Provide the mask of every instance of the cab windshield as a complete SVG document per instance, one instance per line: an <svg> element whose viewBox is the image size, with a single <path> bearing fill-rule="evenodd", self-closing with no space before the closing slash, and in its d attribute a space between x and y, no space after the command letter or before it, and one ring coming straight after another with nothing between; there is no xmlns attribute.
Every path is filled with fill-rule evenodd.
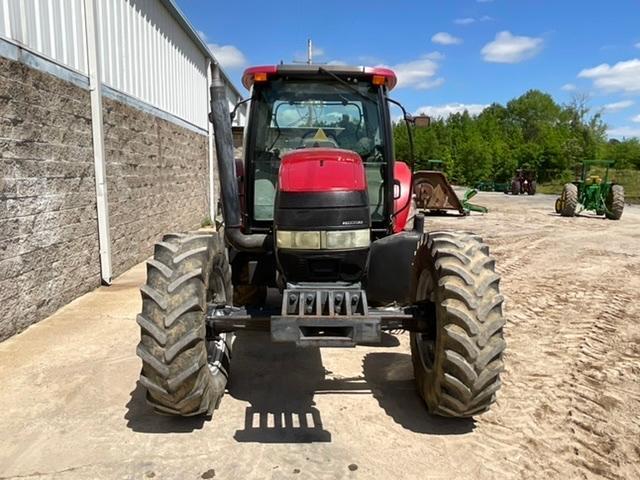
<svg viewBox="0 0 640 480"><path fill-rule="evenodd" d="M339 148L353 151L361 155L367 174L372 221L382 220L384 216L383 178L385 161L384 156L385 147L381 124L381 115L377 99L377 90L369 84L353 84L363 95L358 94L346 86L334 81L314 82L274 80L268 84L261 86L254 91L251 127L256 136L253 143L254 193L254 218L259 221L272 220L278 169L281 156L292 150L310 148Z"/></svg>

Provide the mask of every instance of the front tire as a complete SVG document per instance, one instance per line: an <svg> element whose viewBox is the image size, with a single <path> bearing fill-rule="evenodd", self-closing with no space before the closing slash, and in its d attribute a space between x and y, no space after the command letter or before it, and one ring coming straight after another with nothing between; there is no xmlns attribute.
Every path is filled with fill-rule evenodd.
<svg viewBox="0 0 640 480"><path fill-rule="evenodd" d="M577 186L571 183L568 183L564 185L561 197L560 212L561 216L567 217L571 217L575 216L578 200L578 191Z"/></svg>
<svg viewBox="0 0 640 480"><path fill-rule="evenodd" d="M607 198L606 205L607 209L605 213L607 219L618 220L621 218L624 208L624 190L623 186L619 185L612 185L611 189Z"/></svg>
<svg viewBox="0 0 640 480"><path fill-rule="evenodd" d="M155 246L154 256L147 264L147 282L141 289L143 304L141 313L136 319L141 328L141 340L136 351L143 363L140 382L147 390L147 400L159 413L187 416L212 413L219 403L227 382L233 334L222 334L210 339L206 335L205 317L208 303L229 304L233 296L231 280L231 272L223 242L216 234L166 235Z"/></svg>
<svg viewBox="0 0 640 480"><path fill-rule="evenodd" d="M516 181L512 181L511 188L511 193L514 195L519 195L521 192L521 184L519 181L515 180Z"/></svg>
<svg viewBox="0 0 640 480"><path fill-rule="evenodd" d="M412 296L415 303L425 303L434 307L435 319L431 333L411 333L411 352L418 392L424 400L430 413L450 417L471 417L488 410L495 401L497 392L501 386L500 375L503 369L503 354L506 345L503 336L504 317L502 311L503 298L499 291L499 276L495 272L495 262L489 255L487 246L479 237L468 233L434 232L424 236L417 249L414 264L414 278Z"/></svg>

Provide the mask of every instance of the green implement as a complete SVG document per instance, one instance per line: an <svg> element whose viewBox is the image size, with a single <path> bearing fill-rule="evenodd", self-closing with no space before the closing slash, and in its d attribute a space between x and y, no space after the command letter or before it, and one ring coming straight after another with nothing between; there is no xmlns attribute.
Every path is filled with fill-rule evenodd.
<svg viewBox="0 0 640 480"><path fill-rule="evenodd" d="M475 196L479 192L475 188L471 188L466 190L463 196L462 203L464 210L467 215L472 211L482 213L487 213L489 208L480 205L472 204L469 200Z"/></svg>

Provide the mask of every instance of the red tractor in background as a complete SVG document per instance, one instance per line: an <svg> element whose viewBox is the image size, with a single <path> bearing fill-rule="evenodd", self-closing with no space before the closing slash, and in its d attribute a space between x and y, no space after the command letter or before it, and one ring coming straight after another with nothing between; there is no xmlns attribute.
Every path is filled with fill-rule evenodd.
<svg viewBox="0 0 640 480"><path fill-rule="evenodd" d="M217 65L212 65L211 120L214 126L224 225L217 233L167 234L156 244L153 259L148 261L147 282L142 288L143 308L137 320L142 330L138 353L143 363L140 381L147 391L147 401L160 413L188 416L212 413L224 395L236 331L267 330L273 342L293 342L302 347L343 347L381 342L382 331L408 330L417 388L431 413L453 417L469 417L486 411L495 400L503 367L503 315L498 276L487 246L479 236L465 232L439 231L424 233L424 217L410 218L412 195L412 167L394 159L389 93L397 83L395 73L383 68L305 65L283 65L248 68L242 82L250 92L250 109L244 139L244 160L235 165L230 117L224 86ZM274 310L264 303L267 288L278 289L282 299Z"/></svg>
<svg viewBox="0 0 640 480"><path fill-rule="evenodd" d="M515 173L511 181L511 186L510 190L505 190L505 193L510 193L514 195L524 194L535 195L537 186L536 175L534 171L528 168L518 168Z"/></svg>

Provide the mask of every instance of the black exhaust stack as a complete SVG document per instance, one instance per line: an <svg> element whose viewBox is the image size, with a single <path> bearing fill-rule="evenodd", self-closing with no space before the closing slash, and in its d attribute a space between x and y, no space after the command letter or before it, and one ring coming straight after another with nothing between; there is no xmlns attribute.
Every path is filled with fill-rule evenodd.
<svg viewBox="0 0 640 480"><path fill-rule="evenodd" d="M211 65L212 83L210 89L211 109L209 118L213 125L221 194L223 211L225 237L231 246L240 251L246 251L261 252L266 250L267 234L254 234L246 235L241 231L242 223L241 211L234 157L233 138L228 100L226 94L226 87L222 79L218 64L212 61Z"/></svg>

